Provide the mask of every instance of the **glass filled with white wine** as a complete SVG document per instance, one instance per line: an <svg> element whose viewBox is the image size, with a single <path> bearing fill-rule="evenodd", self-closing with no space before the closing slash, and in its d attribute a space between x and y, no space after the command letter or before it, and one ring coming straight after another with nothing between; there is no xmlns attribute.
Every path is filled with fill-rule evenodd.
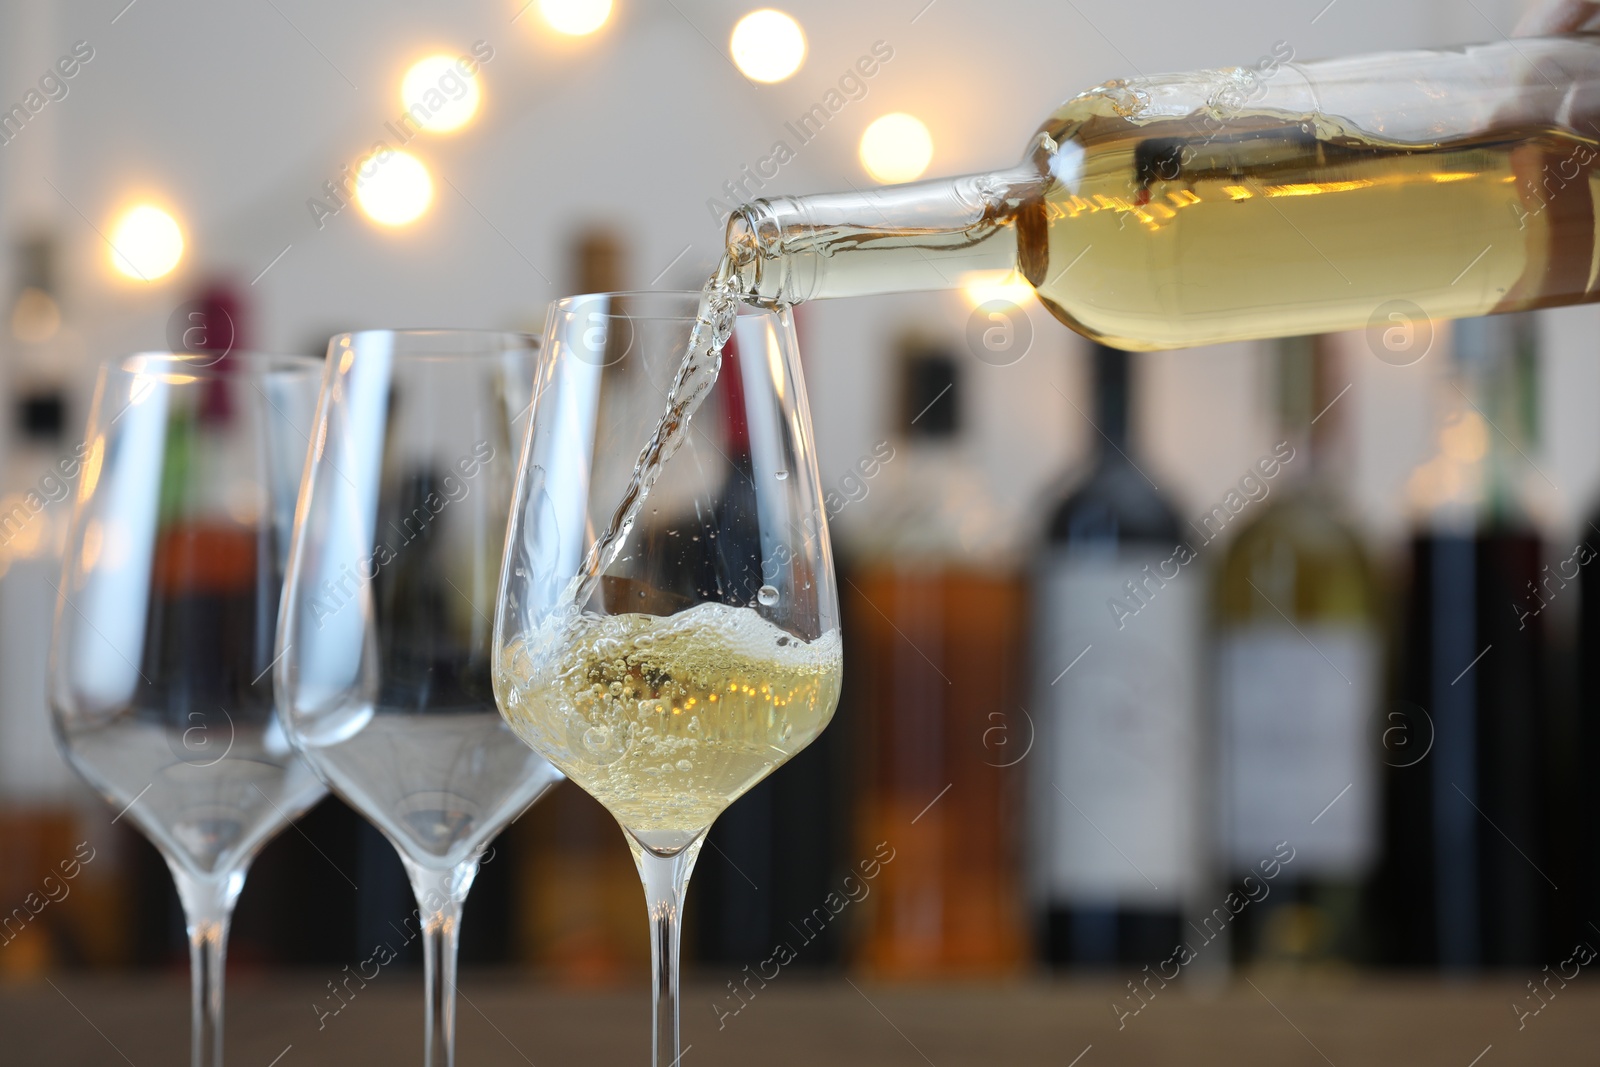
<svg viewBox="0 0 1600 1067"><path fill-rule="evenodd" d="M496 617L494 685L502 715L522 739L603 804L621 824L643 881L650 915L654 969L654 1064L667 1067L678 1057L678 957L680 921L687 882L710 825L727 806L812 741L829 722L838 699L842 666L835 582L793 325L787 314L749 309L717 327L730 333L719 364L696 343L700 293L630 293L575 296L552 305L540 358L533 415L519 470Z"/></svg>

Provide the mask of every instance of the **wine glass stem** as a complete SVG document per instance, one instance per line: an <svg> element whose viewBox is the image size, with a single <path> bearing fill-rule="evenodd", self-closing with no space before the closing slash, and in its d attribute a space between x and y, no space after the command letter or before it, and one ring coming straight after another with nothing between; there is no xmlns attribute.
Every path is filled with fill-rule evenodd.
<svg viewBox="0 0 1600 1067"><path fill-rule="evenodd" d="M652 1067L676 1067L680 1056L679 991L681 916L687 886L703 837L673 855L663 856L642 847L629 834L629 841L643 885L649 911L652 966Z"/></svg>
<svg viewBox="0 0 1600 1067"><path fill-rule="evenodd" d="M190 946L192 999L191 1067L221 1067L223 1060L223 1005L226 944L232 910L244 881L243 870L206 877L198 876L176 864L169 864L184 909Z"/></svg>
<svg viewBox="0 0 1600 1067"><path fill-rule="evenodd" d="M425 868L402 855L418 905L424 948L425 994L425 1067L454 1067L455 1008L460 921L465 899L478 869L478 859L476 855L457 867L448 869Z"/></svg>

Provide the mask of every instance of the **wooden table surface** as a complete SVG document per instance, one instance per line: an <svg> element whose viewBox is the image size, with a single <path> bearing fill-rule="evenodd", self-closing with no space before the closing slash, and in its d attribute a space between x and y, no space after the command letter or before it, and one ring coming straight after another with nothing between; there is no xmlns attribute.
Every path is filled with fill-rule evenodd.
<svg viewBox="0 0 1600 1067"><path fill-rule="evenodd" d="M881 1064L886 1067L1036 1064L1054 1067L1273 1065L1320 1067L1487 1067L1600 1063L1600 993L1583 975L1555 994L1541 1013L1518 1020L1511 1007L1534 975L1507 974L1460 983L1379 978L1317 983L1265 974L1200 991L1168 987L1120 1027L1110 1005L1124 987L1116 980L973 986L880 986L858 980L781 975L736 1014L719 1019L713 1004L729 1005L727 989L696 982L685 990L683 1067ZM337 1016L318 1016L332 974L305 972L243 976L232 980L228 1000L227 1061L234 1067L421 1063L421 972L393 969L358 990ZM0 987L0 1065L186 1065L187 985L175 974L111 977L57 976L42 982ZM539 1067L603 1064L643 1067L648 1063L647 989L592 992L556 989L513 974L469 973L462 978L458 1061L462 1066L535 1064Z"/></svg>

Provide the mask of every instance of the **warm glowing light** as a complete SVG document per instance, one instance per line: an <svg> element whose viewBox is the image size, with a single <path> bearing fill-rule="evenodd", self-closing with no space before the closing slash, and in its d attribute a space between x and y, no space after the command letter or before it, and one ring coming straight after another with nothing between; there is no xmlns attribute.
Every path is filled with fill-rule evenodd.
<svg viewBox="0 0 1600 1067"><path fill-rule="evenodd" d="M1266 194L1269 197L1311 196L1329 192L1342 192L1371 187L1376 183L1366 178L1346 181L1317 183L1300 183L1266 187Z"/></svg>
<svg viewBox="0 0 1600 1067"><path fill-rule="evenodd" d="M612 10L612 0L539 0L540 13L549 25L558 32L572 36L582 36L590 34L601 28L609 18Z"/></svg>
<svg viewBox="0 0 1600 1067"><path fill-rule="evenodd" d="M129 209L110 229L111 262L115 269L128 277L144 281L153 281L171 272L181 260L184 249L183 235L175 219L164 210L149 204L142 204Z"/></svg>
<svg viewBox="0 0 1600 1067"><path fill-rule="evenodd" d="M96 487L104 458L105 440L103 435L95 438L83 467L83 475L80 481L78 498L80 502L88 500Z"/></svg>
<svg viewBox="0 0 1600 1067"><path fill-rule="evenodd" d="M13 527L6 546L11 558L27 558L37 550L43 540L45 524L23 521L21 525ZM33 494L31 490L29 494L13 493L0 498L0 515L29 515L28 496ZM0 564L0 574L9 565L8 559Z"/></svg>
<svg viewBox="0 0 1600 1067"><path fill-rule="evenodd" d="M969 302L976 308L996 300L1022 307L1034 294L1034 287L1016 271L995 270L971 272L962 277L962 289Z"/></svg>
<svg viewBox="0 0 1600 1067"><path fill-rule="evenodd" d="M402 151L386 151L364 158L356 168L358 179L356 198L361 209L374 221L382 225L396 227L408 224L422 215L430 205L433 197L433 182L425 165L415 157Z"/></svg>
<svg viewBox="0 0 1600 1067"><path fill-rule="evenodd" d="M480 105L481 91L476 77L465 76L453 55L435 54L420 60L411 66L402 79L401 90L402 107L415 118L422 128L435 133L451 132L462 128L474 118Z"/></svg>
<svg viewBox="0 0 1600 1067"><path fill-rule="evenodd" d="M868 126L861 137L859 153L862 164L874 179L885 184L905 182L918 178L926 171L932 159L933 147L932 137L926 125L914 116L904 113L891 113L881 117Z"/></svg>
<svg viewBox="0 0 1600 1067"><path fill-rule="evenodd" d="M753 80L765 83L779 82L793 75L803 63L807 49L805 36L798 22L788 14L774 9L761 9L745 15L734 27L730 40L730 51L738 69Z"/></svg>

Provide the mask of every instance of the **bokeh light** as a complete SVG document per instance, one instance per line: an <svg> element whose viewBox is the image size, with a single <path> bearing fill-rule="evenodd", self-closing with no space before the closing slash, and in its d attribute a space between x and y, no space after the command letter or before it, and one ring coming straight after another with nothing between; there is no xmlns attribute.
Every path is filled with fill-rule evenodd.
<svg viewBox="0 0 1600 1067"><path fill-rule="evenodd" d="M1000 301L1020 307L1026 306L1034 294L1034 287L1015 270L972 271L962 277L961 282L963 293L973 307L980 307L991 302Z"/></svg>
<svg viewBox="0 0 1600 1067"><path fill-rule="evenodd" d="M125 276L143 281L153 281L170 273L181 260L184 249L184 238L178 223L169 213L151 204L141 204L128 209L110 229L109 240L111 245L110 258L113 267Z"/></svg>
<svg viewBox="0 0 1600 1067"><path fill-rule="evenodd" d="M382 225L396 227L406 225L421 216L432 202L434 189L431 177L425 165L415 157L403 151L391 151L386 155L378 154L364 158L357 166L358 181L356 199L363 212L374 221Z"/></svg>
<svg viewBox="0 0 1600 1067"><path fill-rule="evenodd" d="M861 137L859 153L862 164L872 178L886 184L905 182L918 178L926 171L932 159L933 145L931 134L923 122L910 114L897 112L882 116L869 125Z"/></svg>
<svg viewBox="0 0 1600 1067"><path fill-rule="evenodd" d="M572 36L584 36L599 30L609 18L612 10L612 0L539 0L540 13L548 25L558 32Z"/></svg>
<svg viewBox="0 0 1600 1067"><path fill-rule="evenodd" d="M798 22L788 14L774 9L761 9L745 15L734 27L730 40L732 58L740 71L753 80L765 83L774 83L792 76L803 64L807 48L805 36Z"/></svg>
<svg viewBox="0 0 1600 1067"><path fill-rule="evenodd" d="M477 78L464 75L458 67L456 56L435 53L411 65L402 79L401 90L402 107L409 112L416 108L415 115L422 128L435 133L443 133L458 130L470 122L477 113L481 100L481 91Z"/></svg>

